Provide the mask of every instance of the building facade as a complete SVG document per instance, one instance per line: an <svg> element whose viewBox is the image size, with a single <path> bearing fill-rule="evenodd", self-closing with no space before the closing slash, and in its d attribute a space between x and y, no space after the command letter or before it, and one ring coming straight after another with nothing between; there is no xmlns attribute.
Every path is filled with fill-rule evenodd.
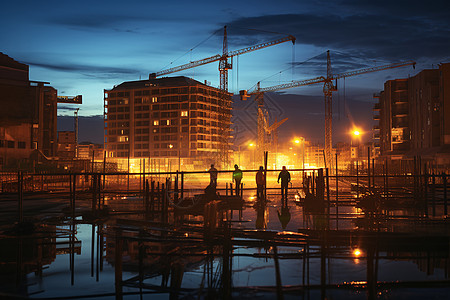
<svg viewBox="0 0 450 300"><path fill-rule="evenodd" d="M138 158L158 160L165 159L178 160L178 164L189 166L205 168L205 160L219 164L225 161L230 152L231 94L223 92L216 88L201 83L189 78L182 76L126 82L104 92L105 140L105 147L108 158Z"/></svg>
<svg viewBox="0 0 450 300"><path fill-rule="evenodd" d="M66 159L72 159L76 157L76 141L75 132L73 131L59 131L58 134L58 138L57 155L59 158Z"/></svg>
<svg viewBox="0 0 450 300"><path fill-rule="evenodd" d="M56 155L57 145L57 92L54 88L45 85L45 82L37 82L29 80L29 69L28 65L20 63L0 52L0 168L11 167L17 167L21 161L27 160L33 150L37 150L40 154L48 157L52 157Z"/></svg>
<svg viewBox="0 0 450 300"><path fill-rule="evenodd" d="M438 69L424 70L412 77L405 79L398 79L387 81L384 86L384 90L374 97L379 100L374 107L375 114L373 118L380 123L374 127L375 144L379 146L380 155L401 159L406 159L416 156L420 156L426 160L433 161L442 168L450 165L449 149L450 145L450 63L440 64Z"/></svg>

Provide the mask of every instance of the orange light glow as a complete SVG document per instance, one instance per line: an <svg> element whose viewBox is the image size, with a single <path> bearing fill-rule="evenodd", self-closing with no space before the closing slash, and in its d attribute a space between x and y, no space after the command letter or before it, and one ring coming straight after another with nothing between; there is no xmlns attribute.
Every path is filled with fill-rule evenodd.
<svg viewBox="0 0 450 300"><path fill-rule="evenodd" d="M358 130L354 130L353 133L355 136L359 136L360 135L360 131Z"/></svg>
<svg viewBox="0 0 450 300"><path fill-rule="evenodd" d="M361 249L354 249L353 254L354 256L358 257L363 253L359 250Z"/></svg>

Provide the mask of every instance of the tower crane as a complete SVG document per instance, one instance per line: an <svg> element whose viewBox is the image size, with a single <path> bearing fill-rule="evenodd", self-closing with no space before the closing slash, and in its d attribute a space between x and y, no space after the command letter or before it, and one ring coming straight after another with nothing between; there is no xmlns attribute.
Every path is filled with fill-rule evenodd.
<svg viewBox="0 0 450 300"><path fill-rule="evenodd" d="M231 59L236 56L262 49L279 44L290 41L294 44L296 39L295 37L291 35L271 41L232 51L228 51L227 27L225 25L224 27L223 49L222 53L202 59L190 62L182 65L159 71L159 72L149 74L150 79L192 68L219 61L220 85L220 89L223 93L221 94L222 100L220 104L219 115L219 123L225 123L227 115L226 112L231 110L231 106L227 105L228 101L224 101L227 95L225 95L228 91L228 70L232 69L232 64ZM219 149L218 153L220 161L227 165L228 161L229 141L229 135L226 126L220 126L219 133L219 137L221 140L221 149Z"/></svg>
<svg viewBox="0 0 450 300"><path fill-rule="evenodd" d="M332 163L332 159L331 155L332 149L332 92L337 90L337 79L349 77L383 70L390 69L412 65L415 67L415 61L408 61L395 63L374 67L360 69L333 75L332 73L331 66L330 51L328 49L327 54L327 73L326 77L322 76L304 80L290 82L269 87L261 88L259 81L254 91L240 90L240 96L241 100L245 100L254 95L258 106L258 142L264 145L264 136L260 134L260 129L263 125L260 121L260 113L263 103L263 96L265 92L271 92L291 88L310 85L319 83L323 83L323 89L325 104L325 159L326 167L331 167ZM334 80L336 83L332 84Z"/></svg>
<svg viewBox="0 0 450 300"><path fill-rule="evenodd" d="M150 79L166 75L184 70L219 61L220 85L220 90L227 92L228 90L228 70L232 69L232 64L230 60L232 57L240 55L262 49L279 44L290 41L294 44L296 39L295 37L291 35L281 38L267 42L258 44L248 47L237 50L232 51L228 51L227 29L225 25L224 27L223 50L222 54L219 54L202 59L190 62L182 65L159 71L155 73L151 73L149 76Z"/></svg>

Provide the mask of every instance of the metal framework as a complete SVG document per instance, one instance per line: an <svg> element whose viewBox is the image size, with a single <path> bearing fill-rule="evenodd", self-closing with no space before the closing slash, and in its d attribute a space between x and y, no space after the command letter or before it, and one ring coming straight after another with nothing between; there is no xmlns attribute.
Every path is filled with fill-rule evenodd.
<svg viewBox="0 0 450 300"><path fill-rule="evenodd" d="M291 35L281 38L267 42L236 50L228 52L227 35L226 25L224 28L224 32L223 53L202 59L178 66L159 71L155 73L150 73L150 78L154 78L178 72L184 70L219 61L219 69L221 77L221 89L228 91L228 75L227 73L229 69L232 69L232 64L229 60L230 58L247 53L262 49L279 44L289 41L295 42L296 38Z"/></svg>
<svg viewBox="0 0 450 300"><path fill-rule="evenodd" d="M220 87L223 97L226 97L228 90L228 70L232 69L232 57L262 49L289 41L291 41L294 45L296 38L291 35L271 41L228 52L227 31L226 26L224 26L223 51L222 54L219 54L185 64L150 74L148 78L154 78L207 64L219 61ZM218 160L224 165L228 165L229 139L229 129L221 127L221 132L219 133L221 140L221 148L218 152ZM224 113L227 108L223 108L219 113L219 122L224 122L226 117ZM225 99L222 99L221 103L226 103Z"/></svg>
<svg viewBox="0 0 450 300"><path fill-rule="evenodd" d="M337 90L336 85L332 83L338 79L384 70L396 68L411 65L415 66L416 62L412 61L399 62L391 64L355 70L333 75L331 66L330 51L327 51L327 73L326 77L322 76L306 80L294 81L288 83L262 88L261 89L259 81L254 91L241 90L240 93L241 100L245 100L254 95L259 109L263 104L263 94L266 92L271 92L275 91L320 83L324 84L323 88L325 107L325 163L327 168L332 168L332 92ZM258 128L263 125L258 123Z"/></svg>

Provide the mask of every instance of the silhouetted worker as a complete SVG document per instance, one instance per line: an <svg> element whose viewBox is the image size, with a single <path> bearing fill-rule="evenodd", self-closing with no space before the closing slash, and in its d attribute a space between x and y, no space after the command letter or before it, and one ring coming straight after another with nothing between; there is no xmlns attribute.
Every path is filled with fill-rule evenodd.
<svg viewBox="0 0 450 300"><path fill-rule="evenodd" d="M288 185L291 180L290 174L287 170L285 166L284 167L283 165L282 170L279 174L277 182L280 183L280 179L281 181L281 192L282 200L285 199L287 200L288 189Z"/></svg>
<svg viewBox="0 0 450 300"><path fill-rule="evenodd" d="M257 194L257 200L265 199L264 198L264 188L266 183L264 175L264 169L261 165L257 173L256 174Z"/></svg>
<svg viewBox="0 0 450 300"><path fill-rule="evenodd" d="M235 192L237 196L240 196L240 189L241 181L243 176L242 169L241 171L236 163L234 166L235 170L233 172L233 180L235 183Z"/></svg>
<svg viewBox="0 0 450 300"><path fill-rule="evenodd" d="M207 171L210 173L210 185L214 186L215 188L217 185L218 170L214 167L214 164L211 164L211 168Z"/></svg>
<svg viewBox="0 0 450 300"><path fill-rule="evenodd" d="M205 188L204 192L207 202L209 202L217 199L216 186L212 184L210 184Z"/></svg>

